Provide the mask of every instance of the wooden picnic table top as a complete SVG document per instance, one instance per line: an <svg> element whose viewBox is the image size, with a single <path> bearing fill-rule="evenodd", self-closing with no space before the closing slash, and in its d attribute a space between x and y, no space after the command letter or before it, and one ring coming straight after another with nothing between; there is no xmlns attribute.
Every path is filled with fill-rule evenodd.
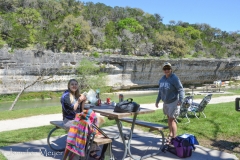
<svg viewBox="0 0 240 160"><path fill-rule="evenodd" d="M100 113L101 115L113 118L120 119L124 117L128 117L133 115L137 113L138 114L143 114L152 113L156 111L152 109L142 108L140 106L140 111L138 112L132 112L122 113L114 112L114 106L110 105L108 105L102 104L101 106L97 106L92 108L96 113Z"/></svg>

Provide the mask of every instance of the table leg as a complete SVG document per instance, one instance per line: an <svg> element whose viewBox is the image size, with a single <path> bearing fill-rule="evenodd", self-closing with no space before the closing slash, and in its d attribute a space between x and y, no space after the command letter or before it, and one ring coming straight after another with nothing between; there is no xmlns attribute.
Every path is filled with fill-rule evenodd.
<svg viewBox="0 0 240 160"><path fill-rule="evenodd" d="M136 160L138 159L135 159L132 155L130 150L131 146L131 144L132 136L135 124L136 118L137 118L137 114L134 114L134 118L133 119L131 128L130 133L128 138L128 142L126 143L123 132L122 131L122 124L120 120L118 119L116 119L116 121L119 131L121 137L124 145L124 154L122 160L124 160L128 153L129 155L132 159Z"/></svg>
<svg viewBox="0 0 240 160"><path fill-rule="evenodd" d="M131 144L132 136L135 124L136 118L137 118L137 114L134 114L134 118L133 119L131 128L129 137L127 145L127 148L129 156L133 159L136 160L132 155L131 152Z"/></svg>
<svg viewBox="0 0 240 160"><path fill-rule="evenodd" d="M122 130L122 124L120 120L119 119L115 119L116 122L118 127L120 136L122 140L124 147L124 154L122 160L124 160L127 154L127 150L128 152L127 147L125 140Z"/></svg>

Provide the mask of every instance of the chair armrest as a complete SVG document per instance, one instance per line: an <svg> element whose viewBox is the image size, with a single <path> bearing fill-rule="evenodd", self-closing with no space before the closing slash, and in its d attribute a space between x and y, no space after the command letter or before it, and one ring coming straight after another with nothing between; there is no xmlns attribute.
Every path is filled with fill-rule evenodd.
<svg viewBox="0 0 240 160"><path fill-rule="evenodd" d="M192 102L191 106L195 107L199 106L199 103L193 102Z"/></svg>

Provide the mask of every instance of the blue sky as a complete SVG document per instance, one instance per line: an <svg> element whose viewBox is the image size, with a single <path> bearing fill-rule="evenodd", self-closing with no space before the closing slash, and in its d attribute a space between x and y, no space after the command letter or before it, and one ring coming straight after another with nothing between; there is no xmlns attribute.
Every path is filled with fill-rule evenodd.
<svg viewBox="0 0 240 160"><path fill-rule="evenodd" d="M127 6L133 8L139 8L148 13L152 14L156 13L160 14L163 18L163 23L168 25L170 20L174 20L176 22L181 21L191 23L189 24L204 23L209 24L213 28L218 28L222 30L227 32L236 31L240 30L240 0L91 0L89 1L85 0L81 2L91 2L95 3L99 2L112 7L116 6L125 7Z"/></svg>

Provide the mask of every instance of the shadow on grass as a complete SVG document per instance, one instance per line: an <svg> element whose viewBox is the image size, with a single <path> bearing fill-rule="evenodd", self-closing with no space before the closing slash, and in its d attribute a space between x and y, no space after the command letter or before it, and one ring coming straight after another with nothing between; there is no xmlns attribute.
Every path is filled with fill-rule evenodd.
<svg viewBox="0 0 240 160"><path fill-rule="evenodd" d="M217 140L219 141L214 141L211 145L211 146L216 147L220 150L225 150L239 154L240 154L240 142L234 142L223 140Z"/></svg>

